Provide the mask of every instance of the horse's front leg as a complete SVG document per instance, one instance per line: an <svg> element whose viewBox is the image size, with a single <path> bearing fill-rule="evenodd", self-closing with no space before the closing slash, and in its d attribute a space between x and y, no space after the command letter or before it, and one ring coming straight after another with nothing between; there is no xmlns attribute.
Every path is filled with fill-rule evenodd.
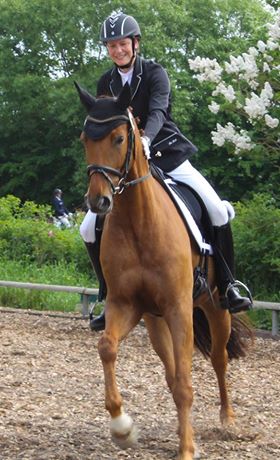
<svg viewBox="0 0 280 460"><path fill-rule="evenodd" d="M105 406L111 416L110 428L113 441L121 448L125 449L132 446L137 440L137 430L131 417L124 412L123 407L122 398L118 389L116 381L115 368L117 356L119 340L128 334L133 327L139 322L140 316L129 305L123 306L120 309L117 305L107 301L106 308L106 328L98 343L98 350L103 366L105 382Z"/></svg>
<svg viewBox="0 0 280 460"><path fill-rule="evenodd" d="M175 375L172 390L173 398L177 408L179 426L178 431L180 443L178 460L193 460L195 448L193 438L193 432L190 420L190 415L193 398L193 394L191 378L191 373L193 346L193 323L192 298L190 294L188 301L182 298L182 302L175 306L175 302L169 303L174 307L167 313L166 320L168 324L172 338L175 367Z"/></svg>

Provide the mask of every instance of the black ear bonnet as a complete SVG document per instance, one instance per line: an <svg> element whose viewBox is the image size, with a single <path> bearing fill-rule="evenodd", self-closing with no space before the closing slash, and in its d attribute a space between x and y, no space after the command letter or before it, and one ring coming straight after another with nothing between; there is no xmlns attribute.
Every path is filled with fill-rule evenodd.
<svg viewBox="0 0 280 460"><path fill-rule="evenodd" d="M84 125L83 129L87 137L93 140L99 140L105 137L114 129L120 125L128 122L129 120L128 116L127 109L122 109L120 108L117 100L104 98L99 98L101 99L96 99L94 106L90 109Z"/></svg>

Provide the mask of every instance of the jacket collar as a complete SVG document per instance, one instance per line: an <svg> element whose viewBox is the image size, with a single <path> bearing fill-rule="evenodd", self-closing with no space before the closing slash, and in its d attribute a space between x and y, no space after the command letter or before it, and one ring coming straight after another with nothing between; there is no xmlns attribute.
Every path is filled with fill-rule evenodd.
<svg viewBox="0 0 280 460"><path fill-rule="evenodd" d="M135 61L133 74L131 82L131 87L132 99L133 99L138 89L141 82L142 76L143 71L142 58L137 55ZM116 97L118 96L122 88L122 84L121 77L119 74L117 67L114 67L111 72L110 89L113 96Z"/></svg>

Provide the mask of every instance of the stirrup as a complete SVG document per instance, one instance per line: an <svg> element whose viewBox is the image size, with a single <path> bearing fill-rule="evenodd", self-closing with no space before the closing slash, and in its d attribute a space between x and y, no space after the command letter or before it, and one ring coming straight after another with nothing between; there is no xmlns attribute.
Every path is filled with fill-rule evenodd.
<svg viewBox="0 0 280 460"><path fill-rule="evenodd" d="M249 311L253 306L253 301L252 296L249 290L246 285L241 282L237 280L228 284L227 288L224 295L220 299L220 304L222 308L227 309L233 314L238 313L244 311ZM247 292L247 296L240 295L239 287L241 287Z"/></svg>
<svg viewBox="0 0 280 460"><path fill-rule="evenodd" d="M231 288L237 288L238 291L239 289L239 287L241 287L245 290L248 295L248 297L252 304L253 304L253 299L251 293L249 289L245 284L238 280L234 280L233 282L229 283L225 292L224 296L227 298L228 292Z"/></svg>
<svg viewBox="0 0 280 460"><path fill-rule="evenodd" d="M105 303L105 299L99 300L97 299L93 304L90 309L89 312L89 320L92 321L95 317L101 314L104 309ZM96 308L99 305L103 306L102 307L100 313L98 313L98 315L94 315L94 312Z"/></svg>

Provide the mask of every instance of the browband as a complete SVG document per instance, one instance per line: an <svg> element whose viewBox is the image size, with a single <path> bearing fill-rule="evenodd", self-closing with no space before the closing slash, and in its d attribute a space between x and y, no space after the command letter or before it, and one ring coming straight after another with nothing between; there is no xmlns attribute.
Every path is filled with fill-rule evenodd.
<svg viewBox="0 0 280 460"><path fill-rule="evenodd" d="M88 121L101 124L106 123L117 120L123 120L129 122L130 120L130 118L128 116L124 115L119 115L113 116L109 118L103 119L102 120L94 118L88 115L85 120L85 124Z"/></svg>

